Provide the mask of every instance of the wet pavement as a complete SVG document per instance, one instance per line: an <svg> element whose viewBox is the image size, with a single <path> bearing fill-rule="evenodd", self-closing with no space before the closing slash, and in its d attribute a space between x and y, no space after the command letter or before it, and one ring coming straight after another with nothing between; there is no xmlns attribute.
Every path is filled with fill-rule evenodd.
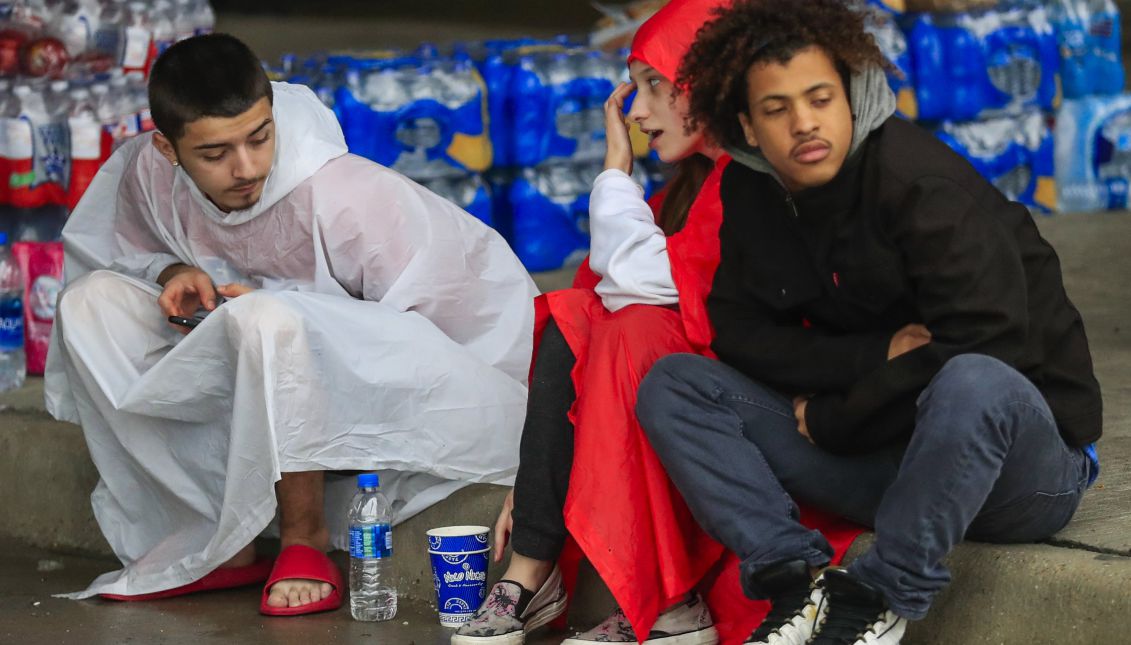
<svg viewBox="0 0 1131 645"><path fill-rule="evenodd" d="M447 645L452 631L439 626L435 607L419 601L399 604L397 618L383 623L363 623L352 620L347 605L334 612L298 617L275 618L258 615L260 587L213 592L157 601L125 603L93 599L79 601L57 598L53 594L72 592L85 587L95 576L118 567L109 559L61 555L7 540L0 541L0 643L27 645L102 645L134 643L148 645L203 645L213 643L276 643L282 645L336 644ZM568 633L543 631L527 641L533 645L546 645L560 641Z"/></svg>

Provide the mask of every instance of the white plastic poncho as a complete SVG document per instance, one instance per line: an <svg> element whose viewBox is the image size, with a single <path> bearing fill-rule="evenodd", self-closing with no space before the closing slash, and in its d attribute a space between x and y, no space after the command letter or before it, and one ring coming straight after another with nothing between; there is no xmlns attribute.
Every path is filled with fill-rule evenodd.
<svg viewBox="0 0 1131 645"><path fill-rule="evenodd" d="M532 341L535 286L500 236L450 203L386 168L347 153L340 127L307 88L275 84L276 157L260 201L250 209L224 214L205 198L186 174L161 157L145 135L118 150L98 175L64 229L67 287L60 298L45 382L48 408L56 418L81 424L101 480L91 497L96 519L125 568L99 577L79 598L101 593L140 594L180 586L205 575L259 535L276 515L274 485L283 471L378 470L401 521L470 482L510 483L516 470ZM224 303L186 337L170 328L157 305L156 275L174 261L204 268L217 284L240 281L260 289ZM345 507L354 487L352 479L327 477L326 517L335 546L344 547Z"/></svg>

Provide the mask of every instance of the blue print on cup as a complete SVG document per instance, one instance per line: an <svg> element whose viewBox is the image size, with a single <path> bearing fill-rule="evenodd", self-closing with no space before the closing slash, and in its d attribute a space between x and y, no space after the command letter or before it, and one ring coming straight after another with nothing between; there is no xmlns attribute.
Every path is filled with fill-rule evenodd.
<svg viewBox="0 0 1131 645"><path fill-rule="evenodd" d="M487 540L488 531L487 527L447 527L428 531L430 557L433 571L433 581L437 596L437 604L441 624L450 627L460 626L468 620L485 598L489 556L489 548Z"/></svg>

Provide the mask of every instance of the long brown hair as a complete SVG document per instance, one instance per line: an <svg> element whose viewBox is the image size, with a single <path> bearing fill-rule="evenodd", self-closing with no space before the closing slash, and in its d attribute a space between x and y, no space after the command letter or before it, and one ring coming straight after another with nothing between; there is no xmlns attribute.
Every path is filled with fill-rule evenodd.
<svg viewBox="0 0 1131 645"><path fill-rule="evenodd" d="M680 231L685 226L690 209L707 177L714 168L714 161L701 154L694 154L676 163L676 170L666 189L666 195L661 206L658 221L666 236L670 236Z"/></svg>

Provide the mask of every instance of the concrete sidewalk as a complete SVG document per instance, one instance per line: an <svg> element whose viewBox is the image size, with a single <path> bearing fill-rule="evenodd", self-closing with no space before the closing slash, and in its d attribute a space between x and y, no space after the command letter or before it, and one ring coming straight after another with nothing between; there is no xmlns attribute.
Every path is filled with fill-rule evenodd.
<svg viewBox="0 0 1131 645"><path fill-rule="evenodd" d="M400 526L395 533L398 574L408 624L362 625L351 621L347 611L294 621L264 620L254 612L259 592L254 589L135 605L55 600L48 595L80 589L98 573L117 568L90 512L89 495L97 479L79 428L51 420L43 410L41 381L33 380L23 390L0 397L0 487L6 494L0 513L0 562L0 643L149 643L255 641L289 643L315 640L322 642L442 643L447 634L434 625L430 571L423 543L425 529L456 522L492 525L505 490L494 486L471 486ZM1070 525L1047 544L1007 546L964 544L949 559L956 581L937 601L928 619L912 626L905 643L1074 643L1127 642L1131 629L1131 432L1128 405L1131 401L1131 292L1131 213L1065 216L1039 220L1043 232L1061 254L1069 294L1084 315L1105 400L1105 436L1099 445L1103 472ZM602 619L612 602L598 579L587 572L570 623L582 628ZM568 285L568 272L535 276L544 290ZM62 570L37 571L43 560L63 563ZM563 634L550 634L538 643L558 642ZM859 553L871 538L865 535L852 550ZM84 554L79 559L58 554Z"/></svg>

